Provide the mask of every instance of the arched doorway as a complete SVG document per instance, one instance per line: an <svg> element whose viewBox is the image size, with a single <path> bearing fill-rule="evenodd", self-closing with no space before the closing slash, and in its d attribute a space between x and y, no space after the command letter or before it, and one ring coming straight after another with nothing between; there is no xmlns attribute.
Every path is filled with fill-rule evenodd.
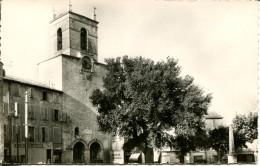
<svg viewBox="0 0 260 166"><path fill-rule="evenodd" d="M83 143L82 142L78 142L74 145L73 150L73 162L76 163L83 163L84 161L84 153L85 147Z"/></svg>
<svg viewBox="0 0 260 166"><path fill-rule="evenodd" d="M95 142L91 144L90 149L90 162L93 163L102 163L103 161L101 157L101 147L99 143L97 142Z"/></svg>

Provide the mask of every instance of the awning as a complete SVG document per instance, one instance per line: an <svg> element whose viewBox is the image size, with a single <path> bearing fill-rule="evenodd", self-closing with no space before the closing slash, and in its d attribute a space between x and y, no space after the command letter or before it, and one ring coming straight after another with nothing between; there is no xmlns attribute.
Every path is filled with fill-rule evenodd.
<svg viewBox="0 0 260 166"><path fill-rule="evenodd" d="M138 159L140 155L140 153L135 153L131 154L131 155L129 159L129 161L138 161Z"/></svg>

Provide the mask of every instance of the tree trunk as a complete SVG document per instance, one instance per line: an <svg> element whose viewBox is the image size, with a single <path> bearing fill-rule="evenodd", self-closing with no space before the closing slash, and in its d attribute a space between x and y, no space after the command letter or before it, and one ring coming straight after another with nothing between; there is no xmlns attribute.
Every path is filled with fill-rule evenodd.
<svg viewBox="0 0 260 166"><path fill-rule="evenodd" d="M207 151L208 150L204 149L205 153L205 158L206 162L208 162L207 159Z"/></svg>
<svg viewBox="0 0 260 166"><path fill-rule="evenodd" d="M218 151L217 153L218 159L218 163L221 163L221 157Z"/></svg>
<svg viewBox="0 0 260 166"><path fill-rule="evenodd" d="M154 162L153 160L154 156L153 149L151 148L147 148L144 152L145 160L146 165L148 162L150 164Z"/></svg>
<svg viewBox="0 0 260 166"><path fill-rule="evenodd" d="M182 153L180 156L180 163L184 164L184 155Z"/></svg>

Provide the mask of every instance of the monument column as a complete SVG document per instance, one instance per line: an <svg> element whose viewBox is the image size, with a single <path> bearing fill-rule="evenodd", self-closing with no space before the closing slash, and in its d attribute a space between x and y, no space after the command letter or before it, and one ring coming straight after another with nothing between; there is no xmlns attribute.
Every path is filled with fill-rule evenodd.
<svg viewBox="0 0 260 166"><path fill-rule="evenodd" d="M229 150L228 159L228 163L237 163L237 157L235 153L234 138L233 133L233 129L231 124L229 127Z"/></svg>
<svg viewBox="0 0 260 166"><path fill-rule="evenodd" d="M124 164L124 152L122 148L123 147L124 139L119 137L116 133L114 136L113 134L112 141L112 150L110 152L110 162L113 164Z"/></svg>

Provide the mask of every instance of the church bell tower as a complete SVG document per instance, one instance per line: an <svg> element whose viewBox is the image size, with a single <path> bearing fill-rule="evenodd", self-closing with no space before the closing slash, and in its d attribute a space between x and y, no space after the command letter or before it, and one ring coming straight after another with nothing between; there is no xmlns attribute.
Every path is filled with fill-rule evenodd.
<svg viewBox="0 0 260 166"><path fill-rule="evenodd" d="M92 75L94 72L94 63L98 61L98 23L95 16L95 10L93 20L87 17L73 12L70 10L66 12L54 17L50 24L50 52L46 59L42 62L38 64L39 68L38 73L39 77L39 81L54 87L63 91L65 83L64 81L68 79L68 72L64 72L69 68L69 73L74 74L79 73L85 75L85 77ZM75 71L71 68L75 65Z"/></svg>
<svg viewBox="0 0 260 166"><path fill-rule="evenodd" d="M69 10L69 11L58 16L53 19L50 24L51 25L50 38L51 45L50 48L50 58L62 54L82 58L86 56L93 61L97 61L98 56L97 45L98 41L97 31L98 27L98 23L95 19L91 19L87 17L80 15Z"/></svg>

